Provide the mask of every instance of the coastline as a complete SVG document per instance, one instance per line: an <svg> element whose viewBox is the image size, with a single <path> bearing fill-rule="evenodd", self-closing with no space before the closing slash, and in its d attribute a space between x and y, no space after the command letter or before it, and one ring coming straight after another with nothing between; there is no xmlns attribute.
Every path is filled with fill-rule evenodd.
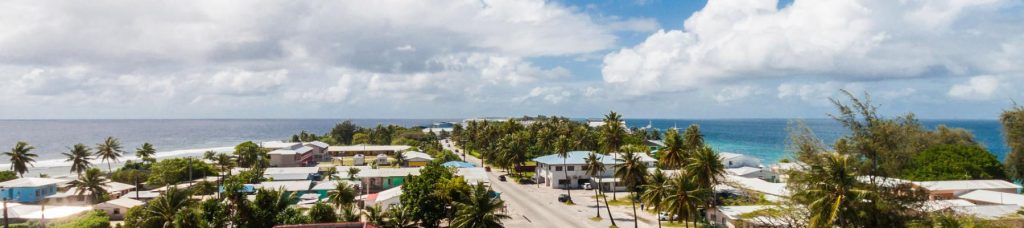
<svg viewBox="0 0 1024 228"><path fill-rule="evenodd" d="M47 160L40 160L34 163L30 167L28 172L23 176L28 177L39 177L40 174L46 174L52 178L67 177L73 177L74 173L70 172L70 163L60 159L49 159ZM157 152L154 156L157 160L173 158L188 157L201 157L205 151L214 151L220 153L229 153L234 150L233 146L227 146L223 147L219 147L192 149L188 149ZM110 163L112 169L119 169L126 161L137 161L138 159L132 151L130 154L125 153L119 161ZM107 163L99 159L89 159L93 166L107 172ZM10 163L0 163L0 170L10 170Z"/></svg>

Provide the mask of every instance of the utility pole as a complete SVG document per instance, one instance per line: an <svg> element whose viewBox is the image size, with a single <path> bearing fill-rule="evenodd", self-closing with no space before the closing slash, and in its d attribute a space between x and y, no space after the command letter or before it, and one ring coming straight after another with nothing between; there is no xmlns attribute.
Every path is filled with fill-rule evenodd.
<svg viewBox="0 0 1024 228"><path fill-rule="evenodd" d="M41 201L41 218L40 223L42 228L44 228L46 227L45 216L45 200L43 201Z"/></svg>

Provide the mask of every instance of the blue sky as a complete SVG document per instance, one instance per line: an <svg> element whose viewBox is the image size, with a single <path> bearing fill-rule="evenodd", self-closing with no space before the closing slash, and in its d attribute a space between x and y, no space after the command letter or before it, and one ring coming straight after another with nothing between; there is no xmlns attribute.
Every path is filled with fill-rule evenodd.
<svg viewBox="0 0 1024 228"><path fill-rule="evenodd" d="M964 119L993 119L1022 95L1024 77L1024 3L1020 0L907 0L807 0L787 1L761 0L665 1L661 0L583 1L570 0L350 1L195 1L162 3L101 1L85 3L73 2L4 1L0 7L0 77L0 119L73 118L457 118L481 116L558 115L589 118L615 110L633 118L823 118L833 110L827 98L841 96L840 90L869 95L887 116L912 112L923 118Z"/></svg>

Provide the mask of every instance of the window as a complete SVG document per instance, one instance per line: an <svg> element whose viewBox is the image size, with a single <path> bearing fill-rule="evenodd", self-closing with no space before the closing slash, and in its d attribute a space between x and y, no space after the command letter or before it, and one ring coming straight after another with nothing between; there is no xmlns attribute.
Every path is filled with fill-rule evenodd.
<svg viewBox="0 0 1024 228"><path fill-rule="evenodd" d="M567 185L571 182L567 179L561 179L558 181L559 185Z"/></svg>
<svg viewBox="0 0 1024 228"><path fill-rule="evenodd" d="M731 162L730 160L728 163L729 166L732 166L733 164L732 160Z"/></svg>
<svg viewBox="0 0 1024 228"><path fill-rule="evenodd" d="M562 171L562 167L560 166L555 166L555 171Z"/></svg>
<svg viewBox="0 0 1024 228"><path fill-rule="evenodd" d="M573 171L575 170L575 166L568 166L567 169L567 171Z"/></svg>
<svg viewBox="0 0 1024 228"><path fill-rule="evenodd" d="M113 214L117 215L115 214L121 214L119 212L119 208L116 208L113 210Z"/></svg>

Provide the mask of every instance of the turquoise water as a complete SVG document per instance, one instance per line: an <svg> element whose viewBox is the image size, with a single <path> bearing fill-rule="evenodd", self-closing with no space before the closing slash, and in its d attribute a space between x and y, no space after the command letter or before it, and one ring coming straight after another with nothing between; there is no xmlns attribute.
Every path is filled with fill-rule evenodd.
<svg viewBox="0 0 1024 228"><path fill-rule="evenodd" d="M341 120L331 119L307 119L237 120L216 119L212 120L0 120L0 150L6 150L20 140L29 142L36 147L41 160L62 158L61 153L67 151L67 147L79 142L92 146L109 136L119 137L127 151L132 151L144 142L151 142L161 151L208 148L230 146L246 140L264 141L289 139L291 135L303 130L320 134L326 132ZM785 130L790 119L732 119L718 120L628 119L626 124L632 127L642 127L651 124L654 128L667 129L674 126L682 128L694 123L701 125L706 141L718 150L752 155L760 158L767 163L772 163L787 156L785 149L787 134ZM940 124L968 129L996 155L1001 159L1007 151L1003 142L999 123L994 120L922 120L925 125L932 128ZM829 144L847 131L831 119L812 119L804 121L824 141ZM454 119L356 119L354 123L361 126L374 126L378 124L394 124L406 126L426 125L438 121L450 121Z"/></svg>
<svg viewBox="0 0 1024 228"><path fill-rule="evenodd" d="M783 158L787 158L790 154L786 151L787 135L786 129L791 120L781 119L740 119L706 120L644 119L628 119L626 124L632 127L643 127L649 124L653 127L664 130L676 126L682 129L692 124L699 124L704 135L707 143L717 150L752 155L761 159L766 163L773 163ZM965 128L974 134L976 138L1001 160L1008 151L1004 142L999 122L995 120L921 120L922 124L931 129L939 125L945 125L951 127ZM810 119L802 121L821 139L827 144L831 144L838 138L849 132L835 121L830 119Z"/></svg>

